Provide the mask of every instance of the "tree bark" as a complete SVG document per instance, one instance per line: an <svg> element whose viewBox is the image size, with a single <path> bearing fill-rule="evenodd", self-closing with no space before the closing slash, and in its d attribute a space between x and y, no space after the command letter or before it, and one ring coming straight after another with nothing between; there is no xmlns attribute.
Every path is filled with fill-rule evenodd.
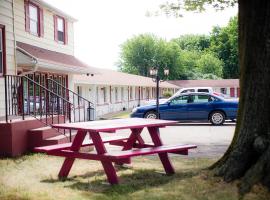
<svg viewBox="0 0 270 200"><path fill-rule="evenodd" d="M254 184L259 183L264 183L270 190L270 0L239 0L239 38L240 84L241 91L237 122L234 138L229 148L222 158L212 166L218 176L223 176L225 181L232 181L241 178L240 193L243 194L249 191Z"/></svg>

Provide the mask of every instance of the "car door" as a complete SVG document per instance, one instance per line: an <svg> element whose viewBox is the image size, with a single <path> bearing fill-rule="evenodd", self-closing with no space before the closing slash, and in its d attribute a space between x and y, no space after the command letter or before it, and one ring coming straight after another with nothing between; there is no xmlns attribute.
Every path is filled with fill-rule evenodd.
<svg viewBox="0 0 270 200"><path fill-rule="evenodd" d="M189 120L207 120L209 114L212 109L213 105L212 104L212 97L206 94L198 94L196 95L190 95L190 100L187 106Z"/></svg>
<svg viewBox="0 0 270 200"><path fill-rule="evenodd" d="M187 120L188 118L187 104L188 104L189 95L180 95L182 96L178 96L170 100L167 107L166 106L166 110L163 114L162 119L179 120Z"/></svg>

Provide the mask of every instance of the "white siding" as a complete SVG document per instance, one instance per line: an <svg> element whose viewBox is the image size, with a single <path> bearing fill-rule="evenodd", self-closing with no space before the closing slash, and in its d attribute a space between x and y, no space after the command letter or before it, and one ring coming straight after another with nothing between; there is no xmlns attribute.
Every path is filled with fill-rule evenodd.
<svg viewBox="0 0 270 200"><path fill-rule="evenodd" d="M43 37L39 37L31 34L25 31L25 18L24 1L22 0L15 0L15 6L14 10L15 14L15 24L16 40L21 42L26 43L43 48L50 50L59 52L72 55L74 54L74 38L73 23L69 21L68 24L68 44L66 45L57 43L54 39L54 22L53 17L54 13L44 8L43 7L44 21L44 35Z"/></svg>
<svg viewBox="0 0 270 200"><path fill-rule="evenodd" d="M13 25L12 5L12 0L1 0L0 3L0 24L4 25L5 26L6 44L6 66L7 74L15 74L14 47ZM5 108L4 97L5 97L4 92L4 78L0 76L0 116L4 115Z"/></svg>

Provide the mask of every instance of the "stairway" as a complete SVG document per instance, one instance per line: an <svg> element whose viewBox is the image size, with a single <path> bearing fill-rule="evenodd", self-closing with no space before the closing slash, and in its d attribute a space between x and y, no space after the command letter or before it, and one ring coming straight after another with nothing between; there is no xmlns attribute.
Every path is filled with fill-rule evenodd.
<svg viewBox="0 0 270 200"><path fill-rule="evenodd" d="M59 131L56 129L55 129L48 126L46 127L42 127L34 129L28 130L28 146L29 150L31 150L35 147L51 145L57 144L61 144L70 142L70 132L68 131L67 130L65 134L61 133L64 130ZM73 140L76 133L77 132L72 131L71 134L71 140Z"/></svg>

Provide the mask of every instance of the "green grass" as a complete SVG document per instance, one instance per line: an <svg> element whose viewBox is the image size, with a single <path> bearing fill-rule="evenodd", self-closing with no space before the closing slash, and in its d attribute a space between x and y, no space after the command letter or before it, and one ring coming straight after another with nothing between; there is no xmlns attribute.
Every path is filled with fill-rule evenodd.
<svg viewBox="0 0 270 200"><path fill-rule="evenodd" d="M111 118L129 118L131 112L129 111L124 111L119 113L118 113L112 116Z"/></svg>
<svg viewBox="0 0 270 200"><path fill-rule="evenodd" d="M120 184L113 186L108 185L100 163L95 161L77 160L72 169L68 179L61 181L57 179L57 174L64 158L53 157L40 154L34 154L15 159L0 159L0 199L3 200L37 200L49 200L53 199L62 200L78 200L91 199L102 200L113 199L118 200L133 199L138 200L142 199L153 200L218 200L234 200L238 199L237 186L237 182L228 184L223 182L220 178L212 176L210 172L204 169L215 161L214 159L187 159L183 157L173 157L172 161L176 170L176 174L172 176L168 176L163 173L163 169L157 157L140 157L132 160L132 169L122 169L117 172L120 178ZM255 186L251 192L244 197L244 200L264 200L269 199L270 195L262 186Z"/></svg>

